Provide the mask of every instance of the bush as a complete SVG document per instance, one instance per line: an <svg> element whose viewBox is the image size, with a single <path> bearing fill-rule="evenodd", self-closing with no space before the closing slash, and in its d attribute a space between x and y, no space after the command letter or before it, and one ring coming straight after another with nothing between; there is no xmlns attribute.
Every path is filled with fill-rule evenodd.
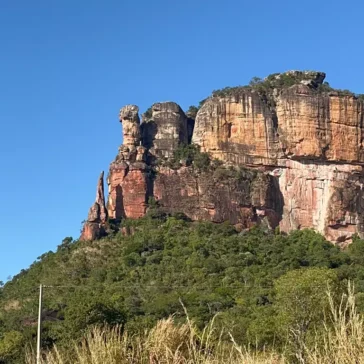
<svg viewBox="0 0 364 364"><path fill-rule="evenodd" d="M152 117L152 107L150 107L143 113L145 114L143 114L146 119L151 119Z"/></svg>
<svg viewBox="0 0 364 364"><path fill-rule="evenodd" d="M218 165L215 170L214 173L214 177L218 180L235 179L239 181L250 180L254 179L257 175L257 171L252 169L248 169L243 167L239 167L237 168L231 167L227 168L220 165Z"/></svg>
<svg viewBox="0 0 364 364"><path fill-rule="evenodd" d="M298 84L302 81L312 79L312 74L309 72L298 72L276 73L270 75L263 79L254 76L250 81L248 86L225 87L225 88L213 91L212 94L215 97L237 96L247 91L255 91L269 98L274 89L283 89ZM325 82L317 86L316 91L320 93L336 92L340 96L355 96L355 94L348 90L336 89L330 86L329 82ZM364 95L357 95L357 98L364 99Z"/></svg>
<svg viewBox="0 0 364 364"><path fill-rule="evenodd" d="M297 343L305 342L307 335L322 322L330 310L330 306L327 294L328 290L337 293L338 279L334 271L324 268L310 268L308 269L294 270L287 273L275 281L275 291L276 295L275 299L277 314L277 330L283 337L290 336L292 341L297 340Z"/></svg>
<svg viewBox="0 0 364 364"><path fill-rule="evenodd" d="M172 158L166 161L166 165L174 169L178 169L181 165L180 162L183 161L188 165L193 165L196 169L200 170L205 171L209 168L211 160L209 154L200 151L200 147L194 144L180 144L174 152Z"/></svg>
<svg viewBox="0 0 364 364"><path fill-rule="evenodd" d="M20 332L12 330L13 331L6 332L3 337L0 341L0 363L2 359L3 360L8 360L10 359L20 351L21 351L22 347L24 341L23 336Z"/></svg>

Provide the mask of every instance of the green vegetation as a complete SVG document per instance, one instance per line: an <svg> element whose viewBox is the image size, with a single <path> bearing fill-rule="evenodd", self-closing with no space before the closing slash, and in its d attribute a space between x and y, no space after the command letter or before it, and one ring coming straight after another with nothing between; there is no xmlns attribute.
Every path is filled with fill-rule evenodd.
<svg viewBox="0 0 364 364"><path fill-rule="evenodd" d="M218 330L226 326L238 344L254 343L257 348L274 346L277 351L287 347L287 339L294 328L300 331L300 339L310 341L318 331L318 325L328 307L324 302L324 287L331 286L332 291L339 294L349 278L355 283L359 311L364 312L364 241L357 238L346 251L341 251L312 230L296 231L289 235L267 233L255 228L248 233L238 234L231 225L202 222L189 222L182 218L161 216L151 214L143 219L123 221L122 225L135 233L127 237L118 232L98 241L91 242L73 241L66 237L55 252L48 252L6 284L1 291L0 358L6 363L20 363L26 343L35 343L38 283L61 287L45 289L45 319L43 341L44 349L51 348L55 342L61 348L68 348L71 342L80 338L90 325L106 323L112 326L118 325L132 333L137 333L153 326L157 321L173 314L177 323L184 321L185 315L181 301L200 330L217 314L215 321ZM226 333L221 339L228 341L230 336ZM297 302L306 302L303 307Z"/></svg>
<svg viewBox="0 0 364 364"><path fill-rule="evenodd" d="M187 111L186 114L187 116L193 119L195 119L198 111L199 109L200 108L193 105L191 105Z"/></svg>
<svg viewBox="0 0 364 364"><path fill-rule="evenodd" d="M247 86L236 86L234 87L226 87L221 89L215 90L213 90L212 95L214 97L224 97L228 96L237 95L241 93L242 91L249 90L249 87Z"/></svg>
<svg viewBox="0 0 364 364"><path fill-rule="evenodd" d="M257 77L253 77L247 86L226 87L218 90L214 90L211 94L215 97L237 96L247 91L254 91L269 98L274 89L282 89L290 87L303 81L308 81L312 79L312 75L309 70L308 72L275 73L268 76L264 79ZM334 89L328 82L324 82L313 89L320 93L335 93L341 96L354 96L364 101L364 94L356 94L348 90Z"/></svg>
<svg viewBox="0 0 364 364"><path fill-rule="evenodd" d="M257 77L253 77L247 86L226 87L222 89L218 90L214 90L212 94L216 97L221 97L238 95L245 91L255 91L261 94L269 95L275 88L280 89L286 88L292 86L301 82L305 80L312 80L312 75L308 72L294 72L290 73L275 73L270 75L264 79Z"/></svg>
<svg viewBox="0 0 364 364"><path fill-rule="evenodd" d="M362 315L356 312L355 297L349 284L347 294L343 295L340 304L335 304L331 291L319 284L316 292L311 290L315 285L308 282L302 286L309 288L305 293L317 295L317 304L323 307L328 304L329 309L323 319L319 324L320 334L315 336L315 343L308 345L303 341L295 340L296 344L290 339L287 340L287 348L280 351L273 348L257 351L251 346L240 346L231 335L228 342L220 339L224 336L224 330L229 331L229 327L219 330L214 319L201 331L187 315L185 323L177 324L172 317L158 321L153 328L136 336L127 334L121 326L97 326L87 331L81 341L75 341L73 347L67 350L55 347L43 354L42 364L110 364L131 363L149 364L154 363L177 364L215 364L219 363L230 364L286 364L290 363L321 364L355 364L364 362L364 324ZM27 364L35 364L35 356L32 351L28 351L25 359ZM301 306L307 303L311 306L315 302L308 302L303 293L296 289L298 296L302 298ZM292 305L292 301L287 301L288 306ZM318 312L317 307L313 307L314 312ZM312 316L311 311L307 310L307 314ZM291 292L295 290L293 283ZM314 279L321 279L315 275Z"/></svg>
<svg viewBox="0 0 364 364"><path fill-rule="evenodd" d="M143 114L146 119L151 119L152 117L152 106L148 108L144 113L145 114Z"/></svg>
<svg viewBox="0 0 364 364"><path fill-rule="evenodd" d="M211 161L208 153L202 152L200 151L200 147L194 144L180 144L173 154L172 158L171 158L164 162L165 165L171 168L176 169L180 168L182 162L188 165L193 165L197 170L202 171L206 171L210 166Z"/></svg>
<svg viewBox="0 0 364 364"><path fill-rule="evenodd" d="M215 168L214 169L214 176L218 181L229 179L234 179L240 181L253 180L257 175L257 171L253 169L244 168L243 166L236 167L230 166L227 168L222 165L221 164L219 160L215 160L212 164Z"/></svg>

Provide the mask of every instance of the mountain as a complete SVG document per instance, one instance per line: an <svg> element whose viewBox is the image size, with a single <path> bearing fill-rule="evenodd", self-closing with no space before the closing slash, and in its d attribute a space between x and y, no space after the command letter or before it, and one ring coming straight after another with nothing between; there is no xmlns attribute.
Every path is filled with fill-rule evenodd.
<svg viewBox="0 0 364 364"><path fill-rule="evenodd" d="M250 345L256 350L274 349L283 352L297 349L297 343L314 346L321 329L333 326L326 289L331 288L333 300L338 303L349 282L354 282L357 313L364 314L364 240L360 238L362 232L362 158L363 96L331 88L324 80L324 73L295 71L269 76L263 80L254 78L250 85L217 90L208 98L185 112L174 102L156 103L140 117L137 105L127 105L119 111L123 129L123 142L107 176L108 198L104 196L104 172L98 178L95 202L90 209L79 239L65 238L56 250L43 253L28 269L24 269L0 288L0 363L24 364L25 351L35 346L37 332L38 294L39 284L44 285L42 348L45 352L56 345L62 352L73 353L67 363L75 363L74 349L91 327L106 324L126 331L137 341L159 320L173 315L176 324L186 321L186 311L195 324L197 335L212 319L222 333L214 342L229 343L232 335L238 345Z"/></svg>
<svg viewBox="0 0 364 364"><path fill-rule="evenodd" d="M105 235L107 220L118 221L127 218L140 218L146 214L149 202L155 203L166 213L179 212L194 220L205 220L219 223L228 221L241 230L257 224L287 232L298 229L313 228L330 241L342 245L350 243L354 234L362 236L364 229L363 163L364 159L363 147L364 97L345 90L335 90L325 81L325 73L312 71L291 71L284 73L271 75L263 80L254 78L249 86L231 87L215 91L197 107L192 107L186 114L176 102L155 103L140 119L137 105L127 105L120 110L120 121L123 126L123 142L115 159L111 164L107 180L109 193L107 204L103 194L103 178L99 180L97 197L83 230L82 239L91 240Z"/></svg>

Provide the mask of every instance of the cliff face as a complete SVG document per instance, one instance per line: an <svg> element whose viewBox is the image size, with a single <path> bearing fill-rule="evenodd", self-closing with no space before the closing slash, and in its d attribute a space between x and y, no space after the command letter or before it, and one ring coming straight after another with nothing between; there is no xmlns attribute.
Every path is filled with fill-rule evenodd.
<svg viewBox="0 0 364 364"><path fill-rule="evenodd" d="M363 102L352 96L331 96L327 94L320 94L308 86L300 84L284 90L274 98L275 106L271 108L264 99L256 92L244 91L238 95L226 97L214 97L205 102L197 116L192 141L201 146L202 150L207 151L215 157L226 161L240 164L263 165L279 165L286 159L305 160L309 159L336 162L355 163L364 162L362 145L364 108Z"/></svg>
<svg viewBox="0 0 364 364"><path fill-rule="evenodd" d="M143 121L140 125L137 107L133 105L125 106L120 113L120 120L123 124L124 141L115 160L111 165L108 180L109 189L108 214L114 219L143 217L147 210L149 197L154 197L161 209L170 212L181 212L195 220L203 219L218 222L229 221L244 228L256 223L265 223L272 228L279 226L283 232L303 228L314 228L332 241L340 243L349 242L354 233L364 233L364 197L362 191L364 176L362 166L364 162L363 145L364 102L352 95L342 95L338 92L320 88L324 78L324 73L301 73L297 72L275 76L258 87L248 87L214 95L205 101L194 120L188 118L177 104L169 102L153 104L151 115L143 115ZM176 150L191 141L212 157L221 160L224 165L201 170L184 160L172 168L164 163L174 157ZM296 81L291 85L276 87L277 83L287 79ZM241 173L235 174L231 171L238 166Z"/></svg>
<svg viewBox="0 0 364 364"><path fill-rule="evenodd" d="M154 196L163 210L167 212L182 212L194 220L207 220L215 222L229 221L233 224L239 225L243 228L249 227L258 222L263 222L272 228L278 225L282 212L282 200L270 198L275 194L279 194L274 178L261 172L245 170L238 176L232 171L220 169L196 172L193 167L182 167L176 171L167 167L163 167L158 170L154 183Z"/></svg>

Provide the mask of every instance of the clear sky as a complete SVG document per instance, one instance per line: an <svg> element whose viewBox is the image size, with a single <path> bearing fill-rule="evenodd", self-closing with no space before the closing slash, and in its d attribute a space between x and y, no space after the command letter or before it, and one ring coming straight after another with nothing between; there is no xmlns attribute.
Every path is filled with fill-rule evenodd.
<svg viewBox="0 0 364 364"><path fill-rule="evenodd" d="M213 89L248 83L253 76L263 77L271 73L295 69L313 69L325 71L332 86L364 94L363 1L309 0L304 1L280 0L208 0L0 0L0 159L1 167L0 190L1 198L0 221L0 281L28 266L42 253L55 249L65 236L78 237L81 225L95 196L96 181L101 170L107 170L121 143L121 128L117 116L121 106L135 102L144 112L153 102L173 100L186 108L209 95Z"/></svg>

